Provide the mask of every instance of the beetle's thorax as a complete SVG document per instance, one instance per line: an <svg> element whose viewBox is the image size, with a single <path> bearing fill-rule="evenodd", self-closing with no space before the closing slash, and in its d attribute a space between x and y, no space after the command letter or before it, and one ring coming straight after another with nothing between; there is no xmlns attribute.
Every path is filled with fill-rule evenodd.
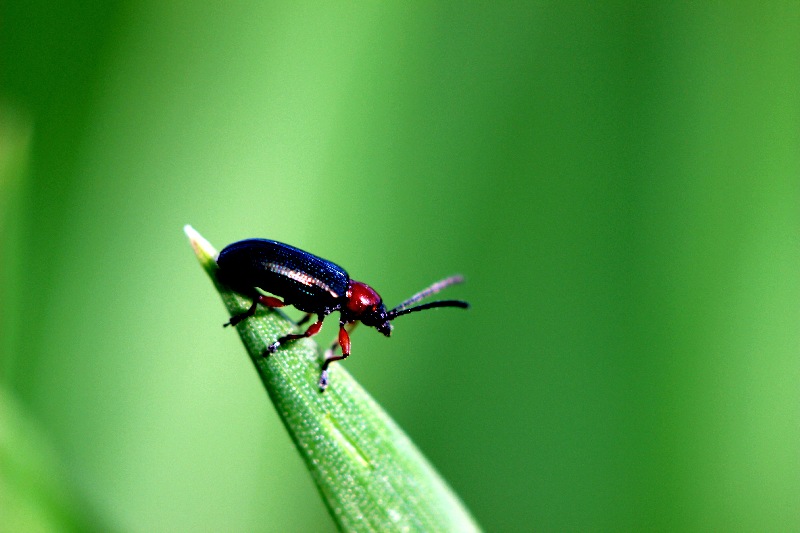
<svg viewBox="0 0 800 533"><path fill-rule="evenodd" d="M391 332L391 325L387 319L387 312L385 307L379 294L367 284L358 281L350 280L348 290L346 296L346 302L343 309L347 318L351 320L358 320L367 326L374 327L383 334L388 337Z"/></svg>
<svg viewBox="0 0 800 533"><path fill-rule="evenodd" d="M365 314L375 310L382 304L382 300L378 293L368 285L359 281L350 280L348 289L346 294L347 298L345 306L351 315L358 318Z"/></svg>

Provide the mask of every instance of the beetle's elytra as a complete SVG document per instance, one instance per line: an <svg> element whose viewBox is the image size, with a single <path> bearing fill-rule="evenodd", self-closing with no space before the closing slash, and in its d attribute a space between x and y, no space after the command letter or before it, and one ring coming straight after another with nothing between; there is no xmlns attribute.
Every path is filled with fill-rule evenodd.
<svg viewBox="0 0 800 533"><path fill-rule="evenodd" d="M318 333L326 316L337 311L341 314L338 338L323 363L319 386L323 391L328 383L327 368L331 362L347 358L350 354L350 332L360 322L376 329L387 337L391 334L392 320L405 314L438 307L450 307L469 308L469 303L458 300L443 300L410 307L414 303L464 279L460 276L453 276L437 282L388 311L378 293L368 285L351 279L346 271L334 263L289 245L266 239L250 239L236 242L224 248L217 257L219 279L234 290L253 299L253 303L248 310L232 317L224 326L235 325L254 314L259 303L267 307L275 308L291 305L308 314L297 325L302 325L316 314L317 320L302 333L283 336L269 346L267 355L273 353L284 343ZM341 355L333 356L333 349L338 345L341 349ZM261 291L277 296L265 296Z"/></svg>

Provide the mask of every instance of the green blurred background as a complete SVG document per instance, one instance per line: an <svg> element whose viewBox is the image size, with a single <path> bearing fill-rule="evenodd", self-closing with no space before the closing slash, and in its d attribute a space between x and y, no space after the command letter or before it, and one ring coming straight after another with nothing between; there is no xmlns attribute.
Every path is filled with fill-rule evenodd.
<svg viewBox="0 0 800 533"><path fill-rule="evenodd" d="M5 389L60 465L67 490L101 525L123 531L326 531L334 527L235 334L221 328L227 314L188 246L181 227L189 222L218 247L246 237L274 237L338 262L393 304L444 275L461 271L469 281L448 294L472 301L471 312L439 311L404 317L389 340L366 328L353 334L353 357L345 364L420 446L487 530L798 530L800 519L800 3L694 3L586 2L320 4L299 2L84 2L4 2L0 30L0 191L2 376ZM16 432L7 403L5 444ZM336 331L329 323L319 338L327 344Z"/></svg>

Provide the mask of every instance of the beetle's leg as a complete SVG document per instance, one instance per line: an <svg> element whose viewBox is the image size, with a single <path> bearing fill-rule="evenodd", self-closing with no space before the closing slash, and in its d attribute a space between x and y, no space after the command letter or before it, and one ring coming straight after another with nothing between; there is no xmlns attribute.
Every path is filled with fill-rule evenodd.
<svg viewBox="0 0 800 533"><path fill-rule="evenodd" d="M229 321L223 324L223 327L234 326L243 320L255 314L257 307L257 300L254 300L253 303L247 311L237 314L231 317Z"/></svg>
<svg viewBox="0 0 800 533"><path fill-rule="evenodd" d="M333 358L336 350L340 345L338 338L336 339L326 351L323 359L324 361ZM360 322L350 322L344 326L348 334L352 333L352 332L359 323Z"/></svg>
<svg viewBox="0 0 800 533"><path fill-rule="evenodd" d="M326 352L319 383L320 392L324 392L329 382L327 369L331 362L346 359L350 354L351 344L349 334L356 326L357 322L347 324L340 322L340 327L337 342ZM337 343L341 348L342 354L338 356L333 355Z"/></svg>
<svg viewBox="0 0 800 533"><path fill-rule="evenodd" d="M272 297L259 294L254 300L250 308L246 311L233 316L227 323L223 324L223 327L234 326L243 320L255 314L257 307L259 303L267 307L274 308L282 307L286 305L285 303L277 298Z"/></svg>
<svg viewBox="0 0 800 533"><path fill-rule="evenodd" d="M303 334L289 334L282 337L267 347L267 352L271 354L276 352L279 346L287 342L298 339L312 336L318 333L322 326L325 316L325 315L318 315L318 320L309 326Z"/></svg>

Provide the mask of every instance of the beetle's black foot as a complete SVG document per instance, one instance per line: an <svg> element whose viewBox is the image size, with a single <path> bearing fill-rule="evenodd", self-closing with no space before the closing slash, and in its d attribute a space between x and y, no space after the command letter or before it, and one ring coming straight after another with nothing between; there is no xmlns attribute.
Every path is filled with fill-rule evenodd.
<svg viewBox="0 0 800 533"><path fill-rule="evenodd" d="M319 384L319 388L321 393L325 391L329 383L329 379L328 372L327 370L323 370L320 377Z"/></svg>
<svg viewBox="0 0 800 533"><path fill-rule="evenodd" d="M229 321L223 324L223 327L234 326L241 322L249 316L251 316L246 313L242 314L240 314L232 316L229 320Z"/></svg>
<svg viewBox="0 0 800 533"><path fill-rule="evenodd" d="M234 326L246 319L254 315L256 311L258 303L258 300L255 300L252 304L247 311L231 316L228 322L222 325L223 327Z"/></svg>
<svg viewBox="0 0 800 533"><path fill-rule="evenodd" d="M269 354L272 354L276 352L280 346L280 342L276 341L268 346L266 350Z"/></svg>

